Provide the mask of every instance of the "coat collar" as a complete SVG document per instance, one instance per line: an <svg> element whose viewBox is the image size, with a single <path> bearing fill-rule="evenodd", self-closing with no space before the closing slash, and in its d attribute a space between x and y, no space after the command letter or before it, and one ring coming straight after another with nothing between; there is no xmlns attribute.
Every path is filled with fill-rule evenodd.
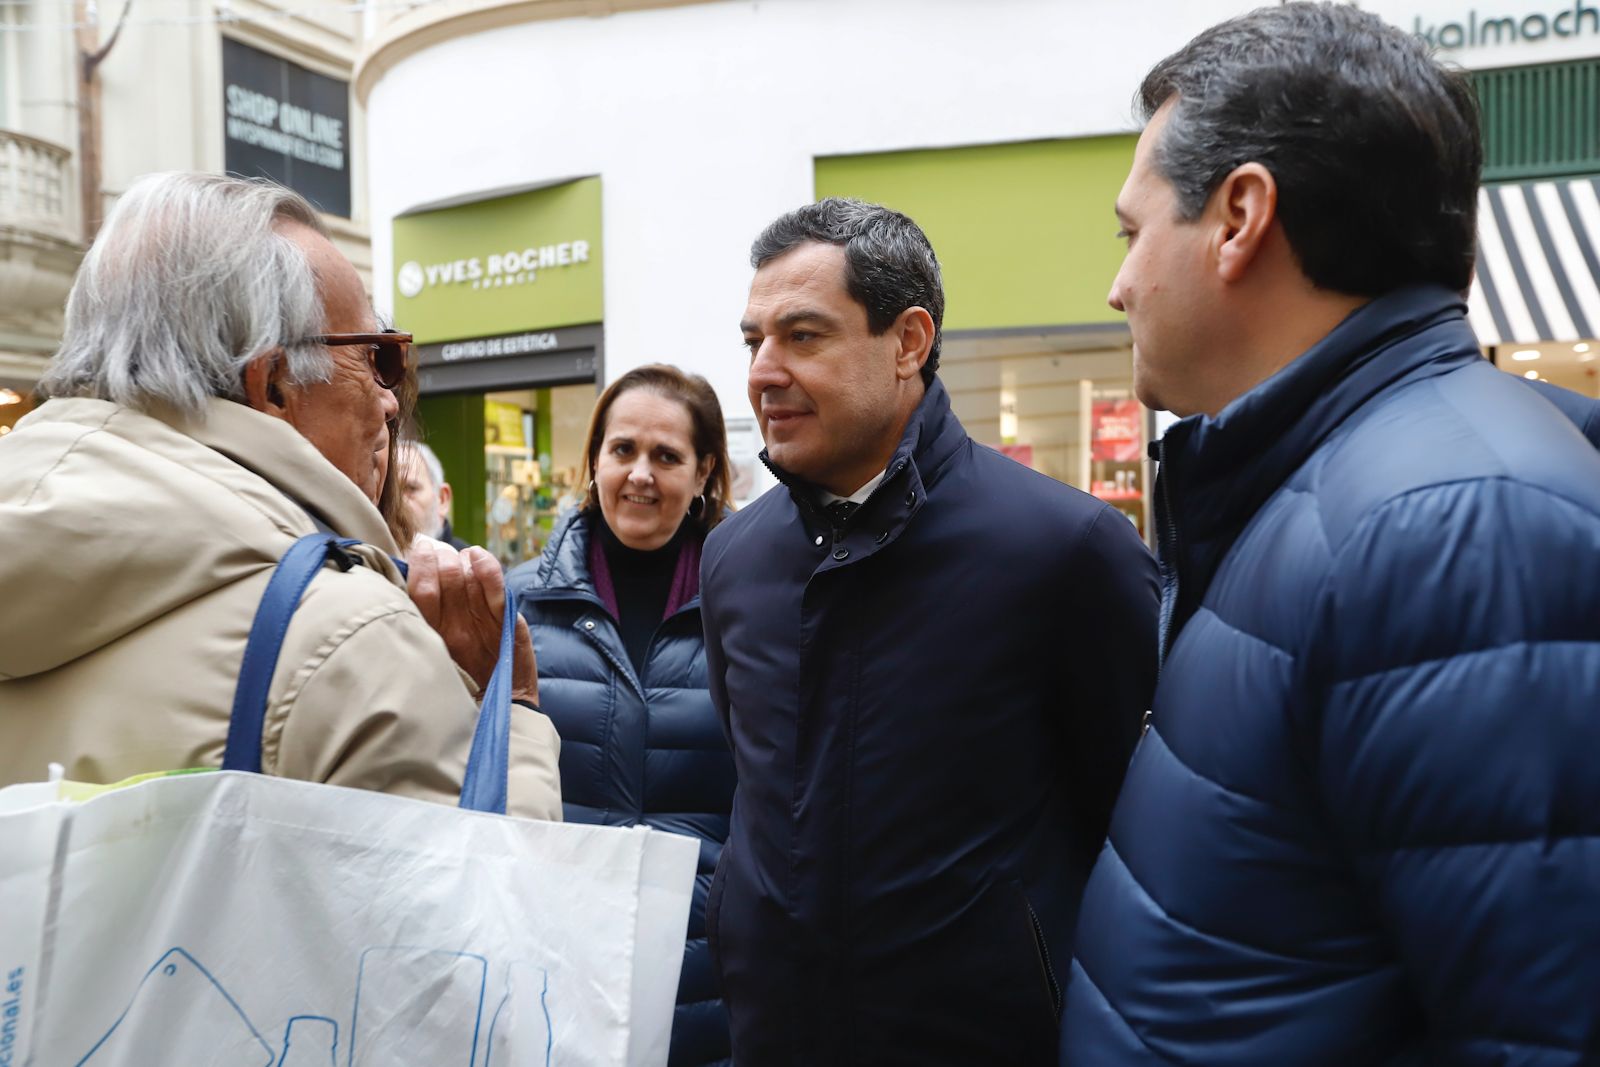
<svg viewBox="0 0 1600 1067"><path fill-rule="evenodd" d="M1176 423L1151 450L1161 464L1157 488L1158 529L1163 565L1177 565L1182 584L1169 638L1198 604L1218 565L1256 512L1330 436L1380 393L1470 364L1481 357L1460 295L1432 285L1403 288L1380 297L1354 311L1325 337L1275 375L1232 402L1214 417L1195 415Z"/></svg>
<svg viewBox="0 0 1600 1067"><path fill-rule="evenodd" d="M588 563L589 544L594 534L589 512L574 508L559 519L539 559L532 583L517 590L517 596L532 600L582 599L604 607ZM698 593L682 605L673 616L699 607L700 598Z"/></svg>
<svg viewBox="0 0 1600 1067"><path fill-rule="evenodd" d="M181 431L266 480L337 534L367 543L389 557L401 553L377 508L351 480L331 464L314 446L288 423L230 400L212 398L203 421L178 424Z"/></svg>
<svg viewBox="0 0 1600 1067"><path fill-rule="evenodd" d="M886 467L886 476L873 494L874 498L883 494L892 482L910 466L914 466L923 484L931 487L947 462L967 439L966 432L952 412L948 394L941 380L935 377L909 419L896 449ZM780 483L784 485L802 513L826 523L818 502L820 489L774 463L766 448L758 456Z"/></svg>
<svg viewBox="0 0 1600 1067"><path fill-rule="evenodd" d="M817 574L851 565L871 557L897 540L915 515L926 505L928 492L971 441L951 409L948 394L941 381L935 378L912 414L887 465L884 478L865 503L837 530L818 504L818 488L773 463L766 449L759 456L787 490L799 518L798 528L812 547L820 552Z"/></svg>
<svg viewBox="0 0 1600 1067"><path fill-rule="evenodd" d="M540 557L534 585L528 592L537 595L582 596L598 600L598 594L587 563L588 547L592 532L584 511L574 508L558 521Z"/></svg>

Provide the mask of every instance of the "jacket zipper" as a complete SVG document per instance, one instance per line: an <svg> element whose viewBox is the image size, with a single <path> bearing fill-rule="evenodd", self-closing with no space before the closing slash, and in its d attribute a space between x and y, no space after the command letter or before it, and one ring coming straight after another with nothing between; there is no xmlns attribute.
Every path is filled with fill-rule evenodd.
<svg viewBox="0 0 1600 1067"><path fill-rule="evenodd" d="M1159 616L1158 677L1168 655L1172 638L1172 625L1178 596L1179 582L1177 563L1177 548L1178 534L1170 498L1170 476L1165 459L1166 441L1162 438L1156 442L1161 521L1158 533L1158 556L1162 585L1162 600Z"/></svg>
<svg viewBox="0 0 1600 1067"><path fill-rule="evenodd" d="M1063 1007L1061 988L1053 970L1048 947L1041 925L1030 903L1024 894L1024 903L1032 927L1042 966L1044 970L1055 1015L1059 1019Z"/></svg>

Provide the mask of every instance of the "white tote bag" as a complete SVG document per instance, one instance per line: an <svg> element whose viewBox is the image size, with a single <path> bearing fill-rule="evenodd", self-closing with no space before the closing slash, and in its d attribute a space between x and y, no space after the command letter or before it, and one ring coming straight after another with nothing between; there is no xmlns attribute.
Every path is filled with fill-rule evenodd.
<svg viewBox="0 0 1600 1067"><path fill-rule="evenodd" d="M395 1067L522 1067L553 1064L664 1065L698 850L694 840L654 831L546 823L466 811L408 799L245 773L212 772L156 778L77 802L54 799L57 787L39 784L0 789L0 1067Z"/></svg>

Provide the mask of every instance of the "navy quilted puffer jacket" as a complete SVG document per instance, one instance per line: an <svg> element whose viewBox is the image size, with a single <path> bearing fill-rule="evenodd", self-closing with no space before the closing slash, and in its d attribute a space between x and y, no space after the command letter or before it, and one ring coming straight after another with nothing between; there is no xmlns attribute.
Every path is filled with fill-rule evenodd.
<svg viewBox="0 0 1600 1067"><path fill-rule="evenodd" d="M560 734L564 816L567 821L622 826L639 824L700 839L701 850L673 1028L670 1065L726 1062L731 1049L726 1016L707 949L704 926L706 891L727 834L735 782L732 758L707 691L704 643L698 596L662 623L651 642L642 678L635 675L613 619L598 597L587 563L590 521L574 511L559 524L540 559L519 566L508 575L508 586L531 629L538 665L541 706Z"/></svg>
<svg viewBox="0 0 1600 1067"><path fill-rule="evenodd" d="M1165 436L1160 477L1164 659L1150 728L1138 746L1083 904L1065 1013L1062 1063L1077 1065L1576 1065L1600 1060L1600 455L1543 397L1481 358L1458 297L1438 288L1394 292L1360 309L1295 362L1212 418L1186 418Z"/></svg>

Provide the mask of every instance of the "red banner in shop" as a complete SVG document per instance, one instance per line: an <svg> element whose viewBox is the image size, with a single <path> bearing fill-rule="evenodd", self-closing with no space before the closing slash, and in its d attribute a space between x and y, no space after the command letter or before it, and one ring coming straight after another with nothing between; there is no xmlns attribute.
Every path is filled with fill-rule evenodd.
<svg viewBox="0 0 1600 1067"><path fill-rule="evenodd" d="M1010 458L1030 468L1033 466L1033 444L1002 444L997 447L1000 452Z"/></svg>
<svg viewBox="0 0 1600 1067"><path fill-rule="evenodd" d="M1142 459L1141 406L1136 399L1092 401L1091 410L1091 458L1097 461L1120 462L1136 462Z"/></svg>

